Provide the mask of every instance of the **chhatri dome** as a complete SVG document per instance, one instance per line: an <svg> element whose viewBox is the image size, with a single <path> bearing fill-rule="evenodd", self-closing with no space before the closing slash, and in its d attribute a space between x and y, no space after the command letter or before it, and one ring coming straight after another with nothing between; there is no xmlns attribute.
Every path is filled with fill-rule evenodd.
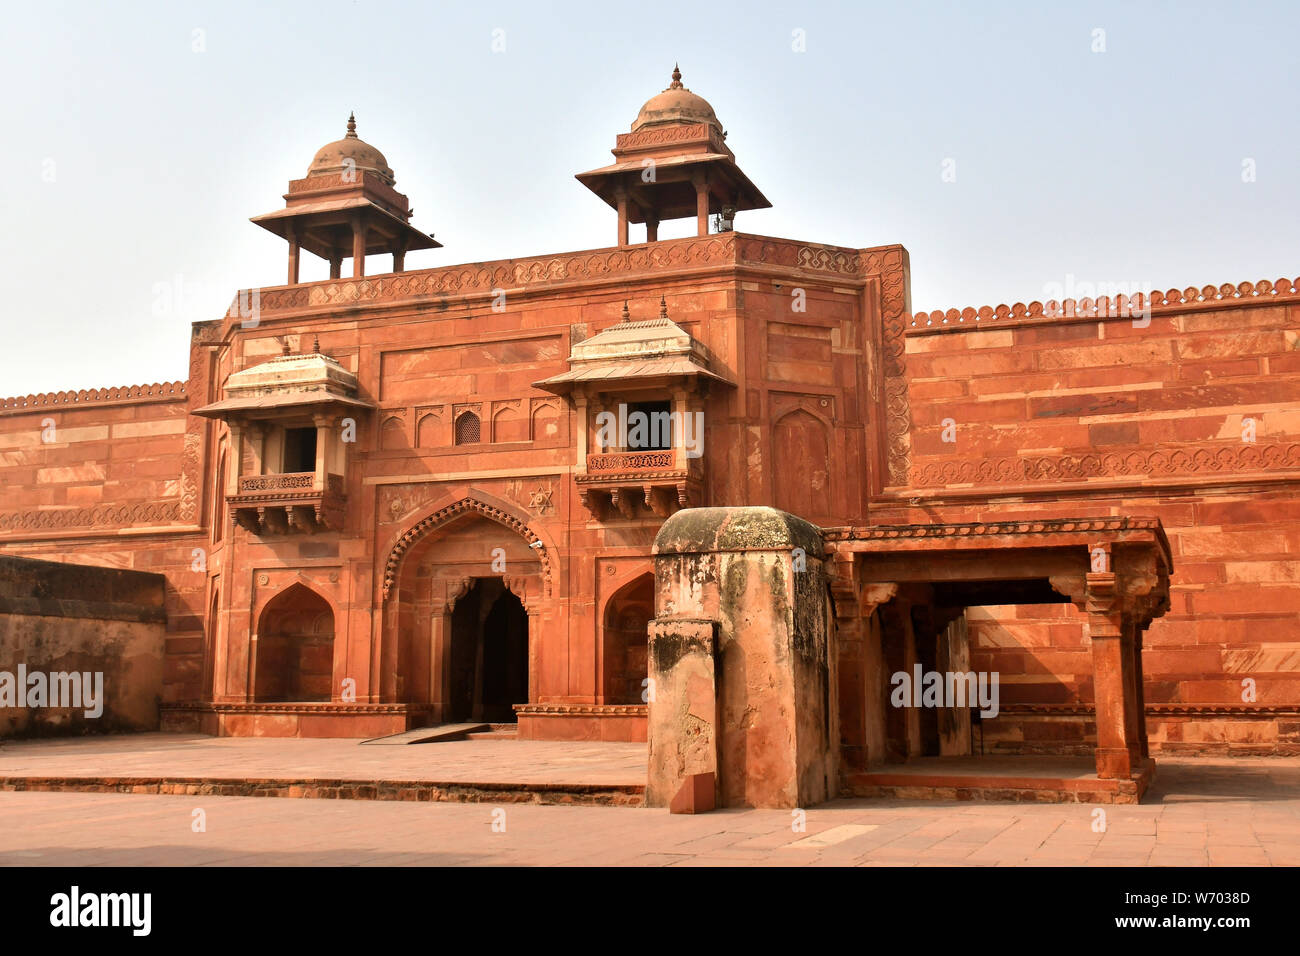
<svg viewBox="0 0 1300 956"><path fill-rule="evenodd" d="M706 100L682 85L680 68L675 64L670 86L646 102L641 108L631 127L631 132L635 133L645 129L669 125L681 125L703 123L710 125L725 138L725 132L712 107Z"/></svg>
<svg viewBox="0 0 1300 956"><path fill-rule="evenodd" d="M442 247L440 242L411 225L412 211L408 198L395 190L395 176L381 151L357 137L355 115L350 114L345 137L318 149L304 179L290 181L285 208L251 218L253 222L289 242L287 285L298 285L300 253L306 251L330 262L330 279L341 279L343 259L353 259L352 278L366 276L366 256L391 253L393 273L404 272L406 252Z"/></svg>
<svg viewBox="0 0 1300 956"><path fill-rule="evenodd" d="M692 217L697 220L697 236L708 236L712 216L718 232L732 231L736 212L769 208L771 204L741 170L726 141L726 133L710 103L682 85L680 68L675 65L669 87L645 102L627 133L619 134L612 152L615 163L577 174L576 178L617 213L617 243L621 248L630 244L629 223L645 223L647 242L657 242L660 222Z"/></svg>
<svg viewBox="0 0 1300 956"><path fill-rule="evenodd" d="M394 185L395 177L384 156L378 149L357 137L354 113L349 116L345 138L327 144L317 151L307 173L308 177L344 171L351 169L375 173L389 185Z"/></svg>

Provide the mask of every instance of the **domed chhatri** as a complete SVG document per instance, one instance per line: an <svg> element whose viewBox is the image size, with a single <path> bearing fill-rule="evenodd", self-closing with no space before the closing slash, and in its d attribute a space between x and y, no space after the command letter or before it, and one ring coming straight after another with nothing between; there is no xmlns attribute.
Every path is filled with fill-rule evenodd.
<svg viewBox="0 0 1300 956"><path fill-rule="evenodd" d="M352 257L354 279L365 276L367 255L392 254L394 272L404 272L406 252L442 247L430 234L423 233L410 224L412 212L408 198L394 189L395 177L381 151L357 137L355 115L350 113L345 137L318 149L304 178L290 182L285 208L253 218L253 222L286 240L289 245L287 285L298 284L300 252L307 251L330 262L330 279L341 278L343 259Z"/></svg>
<svg viewBox="0 0 1300 956"><path fill-rule="evenodd" d="M680 68L675 64L670 86L646 102L641 108L631 127L633 133L646 129L670 125L681 125L702 123L710 125L725 138L725 132L712 107L704 98L694 93L682 84Z"/></svg>
<svg viewBox="0 0 1300 956"><path fill-rule="evenodd" d="M349 115L345 138L327 144L317 151L307 172L308 177L334 173L360 170L374 173L390 186L395 185L395 177L384 156L378 149L359 138L356 132L355 113Z"/></svg>
<svg viewBox="0 0 1300 956"><path fill-rule="evenodd" d="M657 241L660 222L695 216L698 236L708 236L710 216L717 216L717 231L731 231L736 211L770 208L771 204L741 170L725 141L726 133L710 103L682 85L680 68L675 65L670 86L644 103L627 133L618 135L614 150L615 164L577 174L577 179L618 212L618 246L628 246L628 223L645 223L647 242Z"/></svg>

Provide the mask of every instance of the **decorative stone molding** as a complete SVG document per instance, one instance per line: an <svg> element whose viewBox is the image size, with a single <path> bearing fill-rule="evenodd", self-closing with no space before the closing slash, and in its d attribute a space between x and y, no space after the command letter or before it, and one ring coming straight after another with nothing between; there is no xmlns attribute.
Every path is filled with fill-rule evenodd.
<svg viewBox="0 0 1300 956"><path fill-rule="evenodd" d="M78 406L94 404L180 400L187 398L187 381L170 382L87 390L54 392L4 398L0 398L0 412L25 412L57 406Z"/></svg>
<svg viewBox="0 0 1300 956"><path fill-rule="evenodd" d="M90 508L78 508L0 513L0 531L59 530L88 527L127 527L143 524L151 525L170 524L180 520L180 505L176 502L144 502L131 505L103 505Z"/></svg>
<svg viewBox="0 0 1300 956"><path fill-rule="evenodd" d="M540 515L548 515L554 512L554 506L552 500L554 488L550 486L540 486L529 493L529 509Z"/></svg>
<svg viewBox="0 0 1300 956"><path fill-rule="evenodd" d="M456 579L449 579L444 582L444 597L443 604L447 613L454 611L456 605L461 597L465 596L469 591L473 583L472 579L466 576Z"/></svg>
<svg viewBox="0 0 1300 956"><path fill-rule="evenodd" d="M1233 704L1201 704L1165 703L1144 705L1146 717L1198 717L1213 718L1226 716L1242 719L1271 719L1281 717L1300 717L1300 706L1264 706ZM999 708L999 717L1039 716L1044 717L1095 717L1095 707L1092 703L1081 703L1065 704L1002 704Z"/></svg>
<svg viewBox="0 0 1300 956"><path fill-rule="evenodd" d="M936 487L954 484L994 485L1011 482L1079 480L1101 477L1174 477L1300 469L1300 442L1259 444L1239 443L1214 446L1193 446L1122 453L1091 453L1079 455L1011 457L977 460L957 459L926 463L912 470L912 487Z"/></svg>
<svg viewBox="0 0 1300 956"><path fill-rule="evenodd" d="M587 455L587 469L589 473L598 472L625 472L647 470L672 469L674 465L674 456L672 450L629 453L595 454Z"/></svg>
<svg viewBox="0 0 1300 956"><path fill-rule="evenodd" d="M510 529L524 538L536 552L542 572L545 595L549 596L552 589L553 573L549 555L540 538L522 521L505 511L471 497L466 497L443 508L419 521L400 537L391 550L384 569L382 595L385 600L389 597L405 554L421 538L439 526L464 513L473 511Z"/></svg>
<svg viewBox="0 0 1300 956"><path fill-rule="evenodd" d="M313 472L295 473L240 476L239 481L239 493L292 489L308 489L313 487L315 477Z"/></svg>
<svg viewBox="0 0 1300 956"><path fill-rule="evenodd" d="M660 127L632 133L618 134L616 138L616 150L623 150L695 140L708 140L715 137L708 123Z"/></svg>
<svg viewBox="0 0 1300 956"><path fill-rule="evenodd" d="M1107 296L1090 299L1024 303L1018 302L1011 306L1003 305L914 313L908 328L919 331L955 331L997 322L1001 326L1036 320L1055 320L1065 318L1130 318L1136 313L1148 310L1174 311L1192 306L1222 307L1237 304L1257 304L1300 297L1300 279L1279 278L1275 281L1243 282L1238 284L1208 285L1200 289L1189 287L1184 290L1154 291L1149 296L1139 293L1131 297L1121 295L1112 300Z"/></svg>
<svg viewBox="0 0 1300 956"><path fill-rule="evenodd" d="M1063 533L1135 531L1154 531L1163 540L1165 534L1158 518L1116 516L1079 519L1054 519L1023 521L959 523L924 525L887 525L822 529L825 541L871 540L901 538L964 537L990 535L1058 534Z"/></svg>
<svg viewBox="0 0 1300 956"><path fill-rule="evenodd" d="M646 705L606 705L584 704L536 704L513 704L514 711L521 716L618 716L647 717L648 709Z"/></svg>
<svg viewBox="0 0 1300 956"><path fill-rule="evenodd" d="M490 294L493 289L606 279L631 274L714 265L778 265L811 273L850 278L859 274L884 275L887 309L900 315L904 307L902 255L900 248L865 251L730 232L612 249L586 251L553 256L472 264L347 280L338 279L260 290L259 307L263 315L274 312L367 302L387 302L461 294Z"/></svg>
<svg viewBox="0 0 1300 956"><path fill-rule="evenodd" d="M907 483L911 451L911 432L910 401L906 376L905 337L908 304L907 267L901 248L869 251L862 254L861 272L878 280L882 319L881 336L887 476L886 485L903 485Z"/></svg>
<svg viewBox="0 0 1300 956"><path fill-rule="evenodd" d="M193 702L165 703L159 706L162 711L182 712L190 711L222 713L315 714L344 714L353 715L422 713L431 710L433 705L417 703L357 703L323 702L268 703L254 702Z"/></svg>

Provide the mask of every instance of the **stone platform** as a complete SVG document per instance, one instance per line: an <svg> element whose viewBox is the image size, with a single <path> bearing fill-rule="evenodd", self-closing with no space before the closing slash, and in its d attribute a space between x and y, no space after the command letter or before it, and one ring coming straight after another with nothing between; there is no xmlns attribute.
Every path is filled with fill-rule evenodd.
<svg viewBox="0 0 1300 956"><path fill-rule="evenodd" d="M848 775L841 796L876 797L931 800L982 800L1106 804L1138 804L1154 778L1155 761L1148 761L1129 779L1099 779L1092 756L972 756L968 757L923 757Z"/></svg>
<svg viewBox="0 0 1300 956"><path fill-rule="evenodd" d="M355 740L318 739L215 738L204 735L151 733L90 738L7 741L0 745L0 791L53 791L431 801L642 806L645 792L646 751L645 744L527 741L507 737L441 741L413 747L362 746Z"/></svg>
<svg viewBox="0 0 1300 956"><path fill-rule="evenodd" d="M647 746L639 743L521 740L503 733L474 733L467 739L436 740L417 746L377 746L339 739L228 738L170 732L0 742L0 791L47 791L390 800L640 806L645 802ZM1153 763L1131 781L1098 780L1091 757L1058 756L923 757L848 776L841 798L874 797L911 801L1000 801L1054 803L1137 804L1153 779Z"/></svg>

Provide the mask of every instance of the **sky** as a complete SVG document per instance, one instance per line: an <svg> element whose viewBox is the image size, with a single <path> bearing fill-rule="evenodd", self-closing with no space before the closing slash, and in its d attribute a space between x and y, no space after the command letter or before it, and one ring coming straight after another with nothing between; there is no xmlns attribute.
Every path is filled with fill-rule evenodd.
<svg viewBox="0 0 1300 956"><path fill-rule="evenodd" d="M712 103L740 166L774 205L736 217L739 231L854 247L901 243L909 250L915 311L1043 300L1070 284L1163 289L1300 276L1300 130L1295 121L1300 3L1002 3L411 3L362 0L226 3L10 3L1 33L0 253L10 290L0 308L0 396L184 379L191 322L221 317L238 289L284 283L286 244L247 219L282 207L289 180L303 177L317 148L344 135L348 112L355 109L360 137L383 151L422 228L446 247L407 255L407 269L611 246L616 235L614 213L573 178L575 173L608 164L616 134L627 130L643 102L666 87L676 61L686 86ZM302 281L327 277L327 264L305 254ZM692 233L693 220L663 225L661 239Z"/></svg>

